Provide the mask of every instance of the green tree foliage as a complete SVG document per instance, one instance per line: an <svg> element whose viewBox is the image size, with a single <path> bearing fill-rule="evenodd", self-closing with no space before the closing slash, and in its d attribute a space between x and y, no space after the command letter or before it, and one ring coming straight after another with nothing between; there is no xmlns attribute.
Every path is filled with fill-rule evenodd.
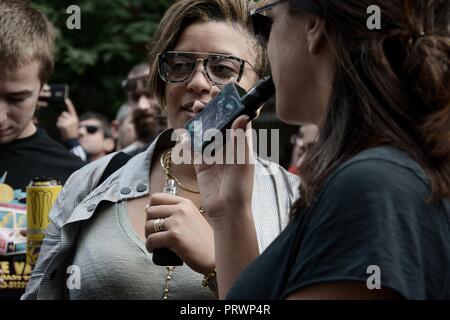
<svg viewBox="0 0 450 320"><path fill-rule="evenodd" d="M80 114L87 110L98 111L111 118L125 100L125 95L121 87L121 82L126 76L132 66L146 59L148 43L156 29L163 14L173 2L169 0L30 0L33 5L47 15L54 25L57 31L55 72L50 80L51 83L69 83L71 98ZM65 25L70 15L66 11L70 5L78 5L81 10L81 30L69 30Z"/></svg>

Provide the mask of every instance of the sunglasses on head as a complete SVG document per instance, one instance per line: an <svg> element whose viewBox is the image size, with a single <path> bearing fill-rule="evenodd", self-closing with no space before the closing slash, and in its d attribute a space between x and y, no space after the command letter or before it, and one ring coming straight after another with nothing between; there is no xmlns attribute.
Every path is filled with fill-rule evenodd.
<svg viewBox="0 0 450 320"><path fill-rule="evenodd" d="M270 17L266 15L268 10L273 8L276 5L282 2L284 0L279 0L268 4L260 8L252 10L250 14L251 19L253 28L255 35L262 46L266 47L270 36L273 21Z"/></svg>
<svg viewBox="0 0 450 320"><path fill-rule="evenodd" d="M85 128L86 132L89 134L93 134L97 133L100 129L100 127L95 125L83 125L79 127L81 128Z"/></svg>

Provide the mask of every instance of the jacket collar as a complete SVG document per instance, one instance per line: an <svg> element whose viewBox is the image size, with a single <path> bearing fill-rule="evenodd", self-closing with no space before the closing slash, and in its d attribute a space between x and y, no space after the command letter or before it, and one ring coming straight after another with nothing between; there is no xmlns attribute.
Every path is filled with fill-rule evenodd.
<svg viewBox="0 0 450 320"><path fill-rule="evenodd" d="M115 203L127 199L131 199L149 195L149 174L152 161L154 154L162 150L175 146L175 139L172 138L173 129L167 129L159 135L147 149L147 150L133 157L120 169L107 178L104 183L97 188L91 191L73 210L71 215L64 225L75 222L90 219L94 213L98 205L102 201L106 201Z"/></svg>

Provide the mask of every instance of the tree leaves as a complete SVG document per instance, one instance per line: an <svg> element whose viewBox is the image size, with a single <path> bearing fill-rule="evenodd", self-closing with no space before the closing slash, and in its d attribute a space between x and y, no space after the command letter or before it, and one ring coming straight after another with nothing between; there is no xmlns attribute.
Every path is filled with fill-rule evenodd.
<svg viewBox="0 0 450 320"><path fill-rule="evenodd" d="M145 60L147 55L146 46L155 31L161 17L173 1L167 0L99 0L31 0L31 4L46 14L57 30L56 49L56 63L55 70L50 82L59 82L68 83L71 88L70 95L79 113L89 110L100 112L111 118L126 99L120 85L121 80L125 78L129 70L134 65ZM81 10L81 30L69 30L66 26L66 22L70 15L65 12L70 5L78 5Z"/></svg>

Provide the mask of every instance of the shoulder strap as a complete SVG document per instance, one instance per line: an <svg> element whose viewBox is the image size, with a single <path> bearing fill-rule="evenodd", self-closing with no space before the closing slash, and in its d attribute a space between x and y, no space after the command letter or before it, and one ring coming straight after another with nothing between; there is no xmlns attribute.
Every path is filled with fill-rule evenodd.
<svg viewBox="0 0 450 320"><path fill-rule="evenodd" d="M113 156L108 164L94 189L101 184L113 173L125 165L132 156L126 153L122 152L118 152L117 154Z"/></svg>

